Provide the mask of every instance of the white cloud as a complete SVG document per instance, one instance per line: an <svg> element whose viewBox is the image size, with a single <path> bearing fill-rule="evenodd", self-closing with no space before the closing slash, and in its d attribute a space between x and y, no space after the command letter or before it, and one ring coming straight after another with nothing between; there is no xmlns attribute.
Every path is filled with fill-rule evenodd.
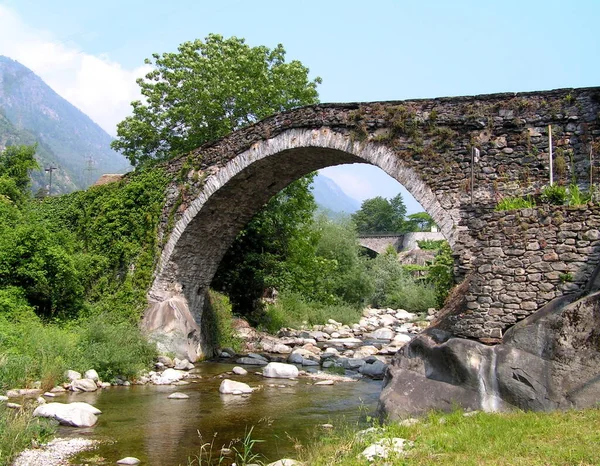
<svg viewBox="0 0 600 466"><path fill-rule="evenodd" d="M64 44L47 31L35 30L26 24L15 12L0 4L0 53L18 61L32 70L60 95L84 112L110 134L114 136L116 132L116 124L131 112L130 102L140 97L139 88L134 80L149 72L149 66L145 65L131 70L124 69L121 65L104 56L96 56L83 52L74 46Z"/></svg>

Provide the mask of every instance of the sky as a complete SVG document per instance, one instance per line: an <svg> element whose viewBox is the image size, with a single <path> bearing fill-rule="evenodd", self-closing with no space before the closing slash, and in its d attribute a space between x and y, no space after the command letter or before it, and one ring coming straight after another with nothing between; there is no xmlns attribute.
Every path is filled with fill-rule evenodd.
<svg viewBox="0 0 600 466"><path fill-rule="evenodd" d="M324 81L318 88L321 102L346 102L392 100L594 86L600 85L600 36L597 31L600 20L600 0L492 0L464 1L432 0L410 1L298 0L291 2L280 0L228 1L179 0L175 2L148 0L0 0L0 54L17 60L34 71L56 91L87 114L110 134L115 136L117 123L130 113L130 102L140 97L135 80L150 69L143 61L154 53L174 52L180 43L204 37L211 33L245 38L249 45L284 46L288 60L299 60L311 70L311 77L320 76ZM353 165L325 169L324 174L334 180L349 195L360 201L379 195L390 198L402 191L409 213L423 210L399 184L375 167Z"/></svg>

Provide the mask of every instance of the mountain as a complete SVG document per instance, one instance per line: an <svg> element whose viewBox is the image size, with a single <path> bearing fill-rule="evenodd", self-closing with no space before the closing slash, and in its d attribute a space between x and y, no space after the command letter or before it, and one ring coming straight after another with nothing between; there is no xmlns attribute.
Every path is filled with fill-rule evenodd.
<svg viewBox="0 0 600 466"><path fill-rule="evenodd" d="M338 214L344 213L349 214L356 212L360 207L360 202L350 197L342 191L340 187L331 179L323 175L319 174L315 177L312 187L313 195L318 206L322 211Z"/></svg>
<svg viewBox="0 0 600 466"><path fill-rule="evenodd" d="M55 92L40 78L28 68L9 58L0 55L0 149L12 144L38 144L37 154L42 171L32 174L34 191L48 183L47 175L43 170L51 165L58 168L52 174L53 193L62 193L84 188L92 184L102 173L123 173L131 168L127 160L121 155L110 148L111 137L86 115Z"/></svg>

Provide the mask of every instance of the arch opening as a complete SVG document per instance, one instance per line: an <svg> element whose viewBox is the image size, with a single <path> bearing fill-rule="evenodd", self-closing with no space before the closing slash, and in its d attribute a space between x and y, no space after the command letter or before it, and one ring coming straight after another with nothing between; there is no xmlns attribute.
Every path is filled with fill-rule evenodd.
<svg viewBox="0 0 600 466"><path fill-rule="evenodd" d="M239 232L262 206L273 196L292 182L309 173L330 166L353 163L367 163L378 167L405 187L431 216L451 245L457 222L458 213L443 207L437 197L413 170L403 164L391 151L381 144L354 142L348 134L337 133L329 129L313 130L289 130L257 144L235 157L208 178L201 193L189 206L175 226L163 251L155 280L149 295L149 305L144 318L144 326L151 331L174 327L165 323L165 315L185 323L183 333L188 341L185 353L203 353L198 349L202 342L200 326L205 295L225 253ZM194 335L190 347L190 335Z"/></svg>

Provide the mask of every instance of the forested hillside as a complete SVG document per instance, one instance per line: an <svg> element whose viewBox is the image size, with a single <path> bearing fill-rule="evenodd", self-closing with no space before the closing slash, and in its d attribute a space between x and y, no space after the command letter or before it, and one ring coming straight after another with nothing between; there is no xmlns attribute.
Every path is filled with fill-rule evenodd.
<svg viewBox="0 0 600 466"><path fill-rule="evenodd" d="M40 171L32 173L33 183L32 188L34 192L48 183L47 176L43 169L51 165L58 167L53 173L53 193L62 193L85 188L103 173L123 173L129 169L129 164L125 158L110 148L112 138L86 115L57 94L40 78L28 68L9 58L0 56L0 150L8 145L37 143L37 157L40 163Z"/></svg>

